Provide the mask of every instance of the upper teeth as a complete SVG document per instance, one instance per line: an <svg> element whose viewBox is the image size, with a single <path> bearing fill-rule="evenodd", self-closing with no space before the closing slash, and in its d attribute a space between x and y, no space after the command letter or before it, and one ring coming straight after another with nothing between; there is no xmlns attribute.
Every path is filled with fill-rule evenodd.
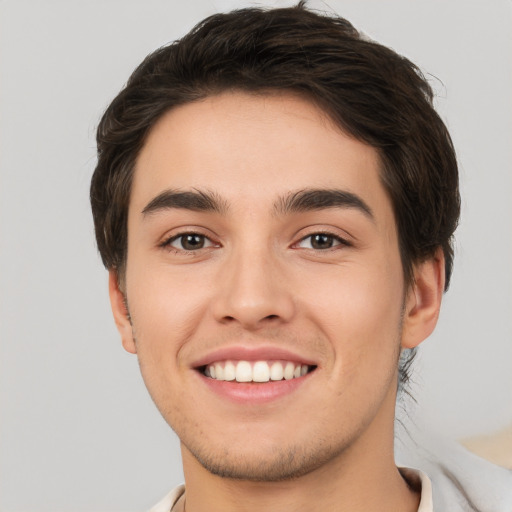
<svg viewBox="0 0 512 512"><path fill-rule="evenodd" d="M218 380L244 382L259 382L278 381L283 379L288 380L306 375L309 369L308 365L291 362L281 361L256 361L252 362L246 361L224 361L208 365L205 370L205 375Z"/></svg>

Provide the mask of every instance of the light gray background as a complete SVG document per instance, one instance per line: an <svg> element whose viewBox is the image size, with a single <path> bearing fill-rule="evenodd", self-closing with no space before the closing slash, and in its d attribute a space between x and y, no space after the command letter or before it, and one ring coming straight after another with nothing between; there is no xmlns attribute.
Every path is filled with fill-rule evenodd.
<svg viewBox="0 0 512 512"><path fill-rule="evenodd" d="M177 440L157 412L143 386L134 357L123 352L110 315L107 293L107 276L96 253L88 201L88 185L95 162L94 130L101 113L136 66L149 51L186 33L196 21L216 11L248 4L240 1L195 1L191 2L107 0L69 1L0 1L0 165L0 288L1 292L0 397L1 416L0 463L0 511L142 511L182 480ZM329 5L369 35L409 57L427 71L438 94L437 105L454 138L461 166L463 215L458 235L455 273L435 335L426 342L417 365L415 391L420 422L455 438L491 432L512 422L512 175L510 167L512 160L512 3L508 0L490 2L462 0L330 1ZM290 2L265 2L271 5L285 5Z"/></svg>

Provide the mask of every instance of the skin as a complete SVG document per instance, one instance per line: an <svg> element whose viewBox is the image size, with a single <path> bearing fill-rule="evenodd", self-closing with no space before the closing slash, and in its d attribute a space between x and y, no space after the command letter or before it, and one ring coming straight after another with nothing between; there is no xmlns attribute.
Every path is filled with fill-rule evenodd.
<svg viewBox="0 0 512 512"><path fill-rule="evenodd" d="M126 350L137 354L145 383L157 407L181 439L186 486L187 512L243 510L348 510L417 511L419 496L404 482L393 460L393 427L397 380L397 363L400 349L415 347L432 332L437 320L444 282L443 254L415 266L415 284L405 287L392 206L379 178L379 157L375 150L340 131L314 104L291 94L254 95L230 92L173 109L162 117L152 130L137 160L128 216L128 252L122 290L114 270L110 274L110 294L114 316ZM297 389L267 403L234 402L211 391L193 364L219 347L281 347L315 363L316 368ZM347 191L362 200L372 214L351 206L284 212L276 207L292 194L309 188ZM187 208L162 208L143 213L152 200L167 190L212 192L221 204L220 211L193 211ZM205 235L203 248L185 251L178 235L185 233ZM312 235L328 232L333 247L318 248Z"/></svg>

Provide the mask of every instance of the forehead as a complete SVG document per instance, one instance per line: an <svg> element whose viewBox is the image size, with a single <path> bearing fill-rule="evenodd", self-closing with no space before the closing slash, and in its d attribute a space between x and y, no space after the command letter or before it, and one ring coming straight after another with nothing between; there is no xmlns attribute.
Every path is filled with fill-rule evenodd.
<svg viewBox="0 0 512 512"><path fill-rule="evenodd" d="M303 98L290 94L255 95L237 92L222 94L174 108L163 116L152 129L136 162L130 210L141 212L149 201L166 189L214 191L235 208L250 204L254 205L275 204L276 197L282 197L291 191L315 188L345 190L363 197L378 207L390 208L389 201L379 178L380 160L376 150L341 131L320 108Z"/></svg>

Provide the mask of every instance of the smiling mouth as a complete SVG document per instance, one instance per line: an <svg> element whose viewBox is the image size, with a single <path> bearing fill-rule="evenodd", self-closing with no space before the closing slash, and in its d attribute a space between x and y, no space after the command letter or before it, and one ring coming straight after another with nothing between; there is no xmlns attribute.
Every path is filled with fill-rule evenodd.
<svg viewBox="0 0 512 512"><path fill-rule="evenodd" d="M247 361L243 360L237 361L226 360L213 363L197 368L202 374L209 378L220 381L229 381L245 383L263 383L272 381L291 380L303 377L316 369L316 365L309 365L287 361Z"/></svg>

